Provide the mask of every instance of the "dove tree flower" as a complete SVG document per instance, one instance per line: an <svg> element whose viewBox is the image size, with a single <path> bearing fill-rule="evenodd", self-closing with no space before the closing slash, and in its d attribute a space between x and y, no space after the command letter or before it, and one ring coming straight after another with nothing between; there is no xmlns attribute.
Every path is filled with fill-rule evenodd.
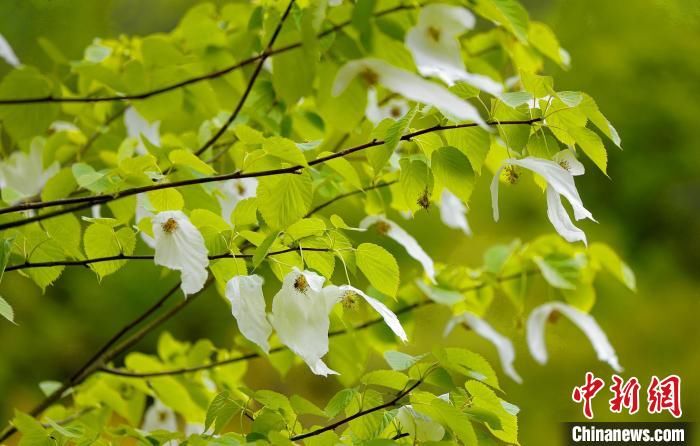
<svg viewBox="0 0 700 446"><path fill-rule="evenodd" d="M581 329L590 341L597 355L598 359L609 364L618 373L623 370L619 363L618 357L604 332L592 316L562 302L550 302L535 308L531 313L527 322L526 334L528 346L533 357L541 364L546 364L548 357L545 339L545 328L551 314L555 312L563 314Z"/></svg>
<svg viewBox="0 0 700 446"><path fill-rule="evenodd" d="M147 151L143 138L147 140L152 144L156 146L160 146L160 121L156 121L152 123L147 120L133 107L128 107L124 114L124 124L126 128L128 136L137 140L136 152L140 154L145 154Z"/></svg>
<svg viewBox="0 0 700 446"><path fill-rule="evenodd" d="M175 412L170 408L163 404L159 399L155 399L153 403L145 412L143 422L140 429L148 433L160 430L172 432L177 431L178 427Z"/></svg>
<svg viewBox="0 0 700 446"><path fill-rule="evenodd" d="M495 221L499 221L498 193L501 172L506 168L509 175L509 182L514 183L517 179L517 174L514 169L515 165L532 171L543 177L547 183L546 191L547 199L547 209L548 217L555 229L564 239L570 242L582 241L587 244L585 233L574 225L562 203L561 196L565 197L572 206L576 221L585 218L595 221L591 214L584 206L575 185L573 177L574 172L578 173L582 167L575 158L571 159L570 155L564 154L560 156L560 162L534 157L528 157L521 159L515 159L511 158L504 160L503 165L496 171L490 187L492 199L493 217ZM563 163L567 163L573 172L564 167ZM568 164L574 162L579 164Z"/></svg>
<svg viewBox="0 0 700 446"><path fill-rule="evenodd" d="M368 89L367 104L365 112L367 119L375 125L379 124L382 120L387 119L397 120L404 116L408 112L410 108L407 102L400 98L392 97L383 104L379 104L377 97L377 93L376 89Z"/></svg>
<svg viewBox="0 0 700 446"><path fill-rule="evenodd" d="M334 305L346 299L354 299L354 296L360 296L379 313L392 331L405 342L407 336L396 315L385 305L361 291L348 285L338 286L331 285L324 287L325 278L311 271L300 271L296 268L285 276L282 286L273 299L270 319L280 341L301 357L315 374L325 376L337 373L326 365L321 358L328 352L329 346L328 332L330 325L330 313Z"/></svg>
<svg viewBox="0 0 700 446"><path fill-rule="evenodd" d="M152 224L155 241L155 250L154 263L181 272L181 289L186 295L195 293L202 289L208 276L207 268L209 263L208 252L203 237L199 231L190 221L182 211L165 211L157 214L153 217Z"/></svg>
<svg viewBox="0 0 700 446"><path fill-rule="evenodd" d="M465 82L479 89L495 96L499 96L503 91L503 85L487 76L467 72L462 58L460 45L458 37L474 27L476 20L472 13L463 7L437 3L427 5L421 9L417 24L406 33L405 44L410 51L420 74L427 77L434 76L439 78L449 86L461 81Z"/></svg>
<svg viewBox="0 0 700 446"><path fill-rule="evenodd" d="M451 318L446 325L444 332L446 338L458 324L465 324L477 334L492 343L496 348L505 374L518 383L522 383L522 379L515 369L513 364L515 359L515 350L510 339L504 336L497 331L487 322L475 314L470 312L465 312Z"/></svg>
<svg viewBox="0 0 700 446"><path fill-rule="evenodd" d="M244 199L255 197L257 190L258 182L256 178L242 178L229 180L222 182L217 192L216 196L221 208L221 216L230 223L231 215L237 204Z"/></svg>
<svg viewBox="0 0 700 446"><path fill-rule="evenodd" d="M2 59L6 62L13 67L17 67L21 64L19 60L12 48L8 42L2 34L0 34L0 59Z"/></svg>
<svg viewBox="0 0 700 446"><path fill-rule="evenodd" d="M379 85L410 100L433 106L449 119L456 122L473 121L488 129L488 127L474 106L455 95L445 88L408 71L393 66L382 60L373 58L364 58L347 62L338 72L332 89L333 95L337 96L341 94L356 77L360 76L371 89Z"/></svg>
<svg viewBox="0 0 700 446"><path fill-rule="evenodd" d="M236 276L227 282L225 292L226 298L230 301L232 308L232 313L237 322L241 334L259 346L265 353L269 353L269 344L268 339L272 333L272 328L266 316L266 304L262 289L263 283L263 278L257 275L249 275L247 276Z"/></svg>
<svg viewBox="0 0 700 446"><path fill-rule="evenodd" d="M38 144L32 144L29 153L21 151L16 151L11 154L8 160L0 163L0 186L2 189L3 200L13 204L27 198L33 197L40 193L47 181L60 170L59 162L54 162L44 169L43 152L43 148Z"/></svg>
<svg viewBox="0 0 700 446"><path fill-rule="evenodd" d="M445 188L441 194L440 209L440 214L442 222L450 228L462 230L465 235L472 236L472 232L466 216L467 210L466 205L455 195Z"/></svg>
<svg viewBox="0 0 700 446"><path fill-rule="evenodd" d="M379 232L391 238L404 247L409 255L421 263L426 274L432 283L436 283L434 263L432 259L423 249L413 237L397 224L393 221L381 215L372 215L364 218L358 226L362 229L367 229L375 224Z"/></svg>

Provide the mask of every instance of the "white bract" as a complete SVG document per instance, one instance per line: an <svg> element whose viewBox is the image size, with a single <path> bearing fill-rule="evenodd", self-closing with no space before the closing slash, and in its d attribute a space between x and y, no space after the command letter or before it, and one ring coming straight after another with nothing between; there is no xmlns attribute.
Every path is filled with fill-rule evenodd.
<svg viewBox="0 0 700 446"><path fill-rule="evenodd" d="M257 275L249 276L236 276L227 282L225 292L226 298L230 301L232 309L232 313L236 320L240 331L242 335L259 346L265 353L269 353L269 346L268 339L272 331L272 328L266 317L266 306L262 288L263 284L263 278Z"/></svg>
<svg viewBox="0 0 700 446"><path fill-rule="evenodd" d="M227 222L231 221L231 215L237 204L244 199L255 197L258 184L257 178L242 178L229 180L222 182L219 188L216 196L221 208L221 215Z"/></svg>
<svg viewBox="0 0 700 446"><path fill-rule="evenodd" d="M441 221L447 226L454 229L461 229L467 236L471 236L472 234L466 215L467 209L460 199L448 190L444 189L441 195L440 208Z"/></svg>
<svg viewBox="0 0 700 446"><path fill-rule="evenodd" d="M452 317L446 326L443 336L447 336L454 328L457 324L465 324L477 334L492 343L496 348L498 352L499 358L505 374L518 383L522 383L522 379L514 368L515 350L510 339L497 332L489 323L471 312L466 312Z"/></svg>
<svg viewBox="0 0 700 446"><path fill-rule="evenodd" d="M163 211L153 217L153 231L155 238L155 250L154 263L181 272L181 289L186 295L196 293L202 289L208 276L207 269L209 262L207 249L203 238L200 232L189 220L185 214L180 211Z"/></svg>
<svg viewBox="0 0 700 446"><path fill-rule="evenodd" d="M138 113L138 111L133 107L128 107L124 114L124 123L129 137L137 140L136 152L140 154L144 154L148 152L142 138L144 138L152 144L156 146L160 146L160 121L158 121L151 123Z"/></svg>
<svg viewBox="0 0 700 446"><path fill-rule="evenodd" d="M280 341L301 357L315 374L325 376L338 373L329 368L321 359L328 351L329 341L328 332L330 325L330 313L334 305L346 299L351 299L355 296L360 296L376 311L380 314L391 330L403 341L407 342L407 336L396 315L382 303L350 285L335 286L331 285L324 287L325 278L311 271L300 271L296 268L285 276L281 289L274 297L270 319Z"/></svg>
<svg viewBox="0 0 700 446"><path fill-rule="evenodd" d="M54 162L48 167L44 168L43 157L43 148L38 144L32 144L29 153L18 151L12 152L9 158L5 161L0 163L0 186L2 190L3 199L12 204L27 198L33 197L39 194L48 180L59 171L60 167L58 161Z"/></svg>
<svg viewBox="0 0 700 446"><path fill-rule="evenodd" d="M498 222L499 216L498 199L499 179L501 172L506 168L511 169L516 166L531 170L544 178L547 183L546 193L547 197L547 211L549 219L558 233L569 242L582 241L586 244L587 240L584 232L573 224L561 201L561 196L565 197L572 206L576 221L585 218L595 221L591 214L584 206L575 185L572 172L558 163L554 161L533 157L527 157L522 159L515 159L511 158L504 160L503 164L496 172L491 184L492 207L494 220ZM572 168L578 173L579 167L573 164ZM569 155L560 155L564 157Z"/></svg>
<svg viewBox="0 0 700 446"><path fill-rule="evenodd" d="M545 340L545 328L551 314L556 311L564 315L580 328L589 339L597 355L598 359L609 364L618 373L623 370L615 352L606 335L592 316L562 302L550 302L535 308L531 313L527 322L527 342L532 355L540 364L545 364L548 358Z"/></svg>
<svg viewBox="0 0 700 446"><path fill-rule="evenodd" d="M321 359L328 351L328 332L330 324L329 313L339 298L335 289L325 291L323 287L325 279L314 272L294 270L285 276L281 288L273 298L271 320L273 326L280 341L303 359L311 369L314 374L325 376L338 373L330 369Z"/></svg>
<svg viewBox="0 0 700 446"><path fill-rule="evenodd" d="M162 430L172 432L176 432L178 428L176 416L173 410L163 404L158 398L153 403L145 412L144 419L140 430L150 433L158 430Z"/></svg>
<svg viewBox="0 0 700 446"><path fill-rule="evenodd" d="M9 43L7 41L1 33L0 35L0 58L6 61L10 66L16 67L20 65L20 62Z"/></svg>
<svg viewBox="0 0 700 446"><path fill-rule="evenodd" d="M380 105L378 102L376 89L370 88L368 91L367 104L365 114L368 120L376 126L378 124L383 120L388 118L393 120L397 120L401 118L408 112L410 108L408 104L405 100L398 98L392 98Z"/></svg>
<svg viewBox="0 0 700 446"><path fill-rule="evenodd" d="M475 18L468 10L462 7L443 4L430 4L421 8L417 24L406 33L405 43L412 55L419 72L425 76L436 76L449 85L462 81L490 94L497 96L503 92L503 86L486 75L473 74L466 71L462 57L458 37L465 32L473 28L475 24Z"/></svg>
<svg viewBox="0 0 700 446"><path fill-rule="evenodd" d="M145 192L137 195L136 196L135 223L138 225L140 221L146 218L152 217L154 215L152 207ZM142 239L146 245L155 250L155 239L143 231L139 231Z"/></svg>
<svg viewBox="0 0 700 446"><path fill-rule="evenodd" d="M421 263L426 274L432 282L436 284L434 262L413 237L393 221L386 218L380 215L366 216L359 224L359 228L366 229L373 225L377 225L381 233L391 238L404 247L409 255Z"/></svg>
<svg viewBox="0 0 700 446"><path fill-rule="evenodd" d="M487 129L489 128L474 106L455 95L445 88L433 82L427 80L415 74L393 66L379 59L371 58L348 61L338 72L333 87L333 95L338 96L346 89L352 80L359 76L371 87L382 85L388 90L401 95L406 98L417 102L433 106L449 119L456 122L471 121L475 122Z"/></svg>

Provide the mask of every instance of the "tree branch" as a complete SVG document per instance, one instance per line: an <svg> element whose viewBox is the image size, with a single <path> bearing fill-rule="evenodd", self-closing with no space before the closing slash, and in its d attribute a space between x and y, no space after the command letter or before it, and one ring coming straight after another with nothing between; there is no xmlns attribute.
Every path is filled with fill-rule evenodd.
<svg viewBox="0 0 700 446"><path fill-rule="evenodd" d="M181 88L204 81L218 78L256 62L277 54L283 53L301 47L303 42L297 42L275 49L269 49L258 55L250 57L228 67L205 74L197 76L175 83L152 90L140 93L98 97L59 97L51 95L32 98L12 98L0 99L0 105L13 105L47 103L91 103L117 101L128 101L143 100ZM374 17L380 17L389 14L422 6L423 5L399 5L376 13ZM352 20L348 19L318 34L317 38L321 38L338 31L351 24Z"/></svg>
<svg viewBox="0 0 700 446"><path fill-rule="evenodd" d="M107 366L100 367L99 371L110 374L126 377L143 378L178 375L197 372L257 358L263 356L255 351L244 355L213 362L204 365L151 372L133 372L114 368ZM385 320L381 316L367 321L350 328L341 329L329 332L329 338L339 336L354 331L362 330L381 323ZM429 305L436 303L431 300L423 300L401 308L394 311L397 316L410 312L414 310ZM518 279L524 274L530 275L538 273L535 269L496 278L495 282L500 283ZM461 292L475 291L490 286L489 282L485 281L476 285L458 290ZM287 350L287 347L282 345L273 348L269 350L269 354L275 353Z"/></svg>
<svg viewBox="0 0 700 446"><path fill-rule="evenodd" d="M311 209L304 217L308 217L313 214L338 201L348 197L365 193L370 190L372 190L391 186L397 182L396 180L388 182L384 182L369 186L363 189L360 189L342 194L335 197L326 201Z"/></svg>
<svg viewBox="0 0 700 446"><path fill-rule="evenodd" d="M20 264L9 266L5 269L6 272L20 270L61 266L86 266L90 264L99 263L110 261L129 260L154 260L154 255L116 255L112 256L85 259L81 260L63 260L43 262L34 262L36 263L27 262ZM254 254L240 254L226 253L209 256L209 260L214 260L228 258L252 258ZM272 252L267 254L268 256L294 252L300 249L299 247L294 247ZM304 248L300 248L305 251L332 252L332 249L320 248Z"/></svg>
<svg viewBox="0 0 700 446"><path fill-rule="evenodd" d="M68 198L42 202L26 203L0 209L0 214L71 204L78 204L78 206L28 218L0 224L0 230L21 226L29 223L64 214L88 208L95 204L102 204L126 197L152 191L235 179L260 177L298 173L307 166L299 165L287 167L247 173L240 171L214 176L151 185L127 189L110 195L102 195ZM322 164L330 160L343 157L353 153L384 144L384 140L375 139L369 142L340 151L308 162L309 167ZM402 135L401 140L407 141L417 136L438 131L475 127L477 123L467 123L451 125L437 125ZM491 121L486 124L491 126L510 125L529 125L541 121L541 117L526 120L504 121Z"/></svg>
<svg viewBox="0 0 700 446"><path fill-rule="evenodd" d="M423 383L423 378L421 378L405 390L399 393L392 399L386 403L363 410L329 425L306 433L294 436L289 439L292 441L297 441L316 436L328 431L333 430L356 419L380 410L397 405L400 400L408 395Z"/></svg>
<svg viewBox="0 0 700 446"><path fill-rule="evenodd" d="M252 90L253 86L261 71L265 60L269 57L269 53L279 35L284 24L294 4L294 0L290 0L287 7L279 21L267 46L262 56L259 60L242 96L239 100L234 110L229 116L227 120L211 138L194 153L198 156L219 140L229 127L235 120L242 109L249 95Z"/></svg>

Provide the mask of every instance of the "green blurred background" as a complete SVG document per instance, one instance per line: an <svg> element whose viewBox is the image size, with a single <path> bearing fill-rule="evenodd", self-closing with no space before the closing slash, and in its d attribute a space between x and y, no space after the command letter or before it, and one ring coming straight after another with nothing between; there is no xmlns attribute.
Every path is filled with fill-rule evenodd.
<svg viewBox="0 0 700 446"><path fill-rule="evenodd" d="M683 377L683 420L696 421L700 412L700 364L698 319L700 312L700 147L697 137L700 120L700 3L695 0L525 0L532 18L550 24L572 57L572 69L566 72L550 66L558 90L581 90L591 94L621 134L624 152L610 147L609 179L589 165L588 174L577 179L583 199L601 224L584 225L591 241L605 241L619 251L637 273L639 293L630 293L611 279L598 282L598 298L593 312L618 351L626 376L637 376L645 387L652 373L661 377L675 372ZM0 322L0 419L6 420L14 406L27 410L42 398L37 382L63 379L111 334L174 283L175 276L161 277L156 267L131 264L99 285L90 271L71 269L46 295L16 273L5 275L0 292L16 308L18 327ZM68 59L78 59L94 37L114 37L124 33L146 34L171 29L185 10L197 1L187 0L0 0L0 29L22 61L48 71L54 68L38 41L42 37L52 41ZM520 424L522 445L561 443L560 421L582 420L580 407L571 402L570 394L588 369L609 381L611 370L597 361L585 337L568 323L557 323L550 330L550 363L543 367L534 362L524 348L522 330L510 325L498 328L515 338L518 351L516 365L526 382L521 387L503 377L507 398L521 407ZM470 240L448 231L430 231L439 222L436 210L405 225L427 248L432 257L478 267L485 249L492 244L509 242L516 236L526 241L548 229L542 196L536 189L514 188L504 194L506 214L498 225L492 224L487 190L490 174L482 178L471 205L470 220L476 236ZM230 346L235 330L224 302L210 293L165 326L179 339L192 340L208 336L219 346ZM406 351L419 353L430 349L449 314L431 307L417 314L416 331L425 334L408 346ZM338 383L309 375L303 367L294 368L287 389L322 402ZM485 355L497 367L498 361L491 346L469 333L458 333L444 342L455 345L468 345ZM264 359L250 363L258 382L277 379ZM597 419L619 419L607 413L607 394L596 399ZM668 416L639 414L625 419L668 421ZM547 297L546 287L535 287L531 295L533 303ZM152 350L157 336L150 336L138 348ZM158 279L143 281L145 272ZM511 311L505 298L501 311ZM406 268L416 267L405 261Z"/></svg>

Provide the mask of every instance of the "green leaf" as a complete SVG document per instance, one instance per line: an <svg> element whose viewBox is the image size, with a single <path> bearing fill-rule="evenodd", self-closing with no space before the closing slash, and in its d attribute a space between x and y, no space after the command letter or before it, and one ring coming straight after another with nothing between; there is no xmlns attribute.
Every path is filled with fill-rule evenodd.
<svg viewBox="0 0 700 446"><path fill-rule="evenodd" d="M459 348L444 348L434 350L434 354L441 366L449 370L452 370L465 376L484 382L492 387L500 390L498 379L496 373L488 362L481 356L468 350Z"/></svg>
<svg viewBox="0 0 700 446"><path fill-rule="evenodd" d="M326 226L324 221L318 218L304 218L289 226L286 232L286 234L292 238L292 240L299 240L308 237L321 235L325 232Z"/></svg>
<svg viewBox="0 0 700 446"><path fill-rule="evenodd" d="M384 140L384 144L387 148L389 150L393 152L398 146L401 139L407 132L410 124L417 112L417 107L414 108L388 127Z"/></svg>
<svg viewBox="0 0 700 446"><path fill-rule="evenodd" d="M492 414L498 421L499 426L495 426L490 422L486 422L485 425L492 435L498 439L509 444L518 444L517 436L518 432L517 422L517 418L506 410L504 406L504 401L499 398L494 391L478 381L467 381L464 386L472 398L472 404L470 408L466 409L467 413L476 409Z"/></svg>
<svg viewBox="0 0 700 446"><path fill-rule="evenodd" d="M465 155L469 160L474 172L480 175L482 167L490 148L491 139L489 133L483 129L478 127L463 128L453 129L443 132L445 138L448 146L455 147ZM524 127L522 126L512 126L515 127Z"/></svg>
<svg viewBox="0 0 700 446"><path fill-rule="evenodd" d="M3 298L0 295L0 316L4 317L6 319L14 324L16 324L14 320L14 311L10 304Z"/></svg>
<svg viewBox="0 0 700 446"><path fill-rule="evenodd" d="M479 14L492 21L503 26L516 36L523 43L527 41L529 22L528 14L524 7L516 0L477 0L475 10Z"/></svg>
<svg viewBox="0 0 700 446"><path fill-rule="evenodd" d="M404 196L405 202L409 210L414 211L419 209L425 205L421 205L424 197L430 197L433 186L433 177L426 163L420 160L411 160L404 158L400 160L400 177L399 184Z"/></svg>
<svg viewBox="0 0 700 446"><path fill-rule="evenodd" d="M207 431L214 423L214 433L220 432L228 423L234 415L242 410L242 405L233 399L229 391L227 390L217 394L211 402L208 407L205 418L205 426L204 430Z"/></svg>
<svg viewBox="0 0 700 446"><path fill-rule="evenodd" d="M558 64L563 67L567 67L568 65L567 53L561 48L558 40L553 32L546 24L539 22L531 22L528 31L528 39L535 48Z"/></svg>
<svg viewBox="0 0 700 446"><path fill-rule="evenodd" d="M583 94L583 98L580 107L590 121L604 134L613 141L615 145L621 148L621 140L617 131L607 119L600 111L595 101L587 94Z"/></svg>
<svg viewBox="0 0 700 446"><path fill-rule="evenodd" d="M308 414L322 417L326 417L326 413L312 402L298 395L293 395L288 399L295 413L299 415L306 415Z"/></svg>
<svg viewBox="0 0 700 446"><path fill-rule="evenodd" d="M263 148L269 155L274 156L293 165L297 165L308 166L308 163L302 151L294 142L286 138L274 136L266 139L262 146Z"/></svg>
<svg viewBox="0 0 700 446"><path fill-rule="evenodd" d="M631 268L607 245L602 243L592 243L588 250L594 262L598 262L601 266L632 291L636 291L636 280L635 275Z"/></svg>
<svg viewBox="0 0 700 446"><path fill-rule="evenodd" d="M146 193L149 202L156 212L159 212L171 210L182 210L184 206L184 198L176 189L172 188L163 189L152 191Z"/></svg>
<svg viewBox="0 0 700 446"><path fill-rule="evenodd" d="M434 197L442 192L443 188L447 188L452 193L465 202L469 201L473 190L475 178L471 165L467 157L460 151L453 147L442 147L432 153L431 168L435 180L434 193Z"/></svg>
<svg viewBox="0 0 700 446"><path fill-rule="evenodd" d="M11 254L13 239L3 239L0 243L0 282L1 282Z"/></svg>
<svg viewBox="0 0 700 446"><path fill-rule="evenodd" d="M533 260L540 270L543 276L548 283L555 288L570 289L574 289L575 285L570 282L565 276L565 273L559 269L557 264L551 262L546 259L536 255Z"/></svg>
<svg viewBox="0 0 700 446"><path fill-rule="evenodd" d="M607 167L607 153L603 143L599 136L593 131L584 127L576 127L574 128L569 128L569 132L575 140L577 145L581 147L588 157L599 167L601 171L607 175L606 169Z"/></svg>
<svg viewBox="0 0 700 446"><path fill-rule="evenodd" d="M19 141L42 134L57 117L60 109L57 103L34 104L7 106L0 106L0 120L3 124L3 128L11 135L14 140ZM11 98L44 97L52 94L52 88L50 82L34 68L24 66L19 69L11 70L2 80L0 84L0 98L7 99Z"/></svg>
<svg viewBox="0 0 700 446"><path fill-rule="evenodd" d="M363 189L358 173L349 161L342 157L331 159L323 163L338 174L351 185L358 189ZM333 154L330 152L323 152L319 154L318 158L323 158Z"/></svg>
<svg viewBox="0 0 700 446"><path fill-rule="evenodd" d="M380 246L369 243L363 243L357 247L356 253L356 259L357 265L373 287L382 293L395 298L398 289L399 283L399 270L398 265L393 255Z"/></svg>
<svg viewBox="0 0 700 446"><path fill-rule="evenodd" d="M94 223L86 229L83 240L85 252L89 258L109 257L116 256L121 254L128 255L132 254L135 247L135 235L132 229L124 227L115 232L112 227L98 223ZM119 270L127 262L123 260L114 260L89 264L90 268L97 273L100 279Z"/></svg>
<svg viewBox="0 0 700 446"><path fill-rule="evenodd" d="M335 394L327 404L324 411L329 418L335 417L343 411L352 401L357 392L354 388L347 388L349 389L344 389Z"/></svg>
<svg viewBox="0 0 700 446"><path fill-rule="evenodd" d="M305 44L301 50L285 52L278 54L271 58L272 64L272 82L276 93L285 103L289 107L294 106L300 98L312 92L316 70L318 55L317 49ZM278 45L283 46L298 41L298 37L293 34L297 33L284 33L279 40Z"/></svg>
<svg viewBox="0 0 700 446"><path fill-rule="evenodd" d="M265 239L256 249L252 259L253 267L256 268L263 262L277 238L279 234L279 231L275 231L265 238Z"/></svg>
<svg viewBox="0 0 700 446"><path fill-rule="evenodd" d="M396 351L386 351L384 354L384 358L392 369L399 371L405 370L411 367L423 358L425 357L425 355L415 356L400 352Z"/></svg>
<svg viewBox="0 0 700 446"><path fill-rule="evenodd" d="M313 198L312 181L310 175L305 173L265 177L260 179L257 191L258 207L268 225L274 228L285 228L302 218L309 211Z"/></svg>
<svg viewBox="0 0 700 446"><path fill-rule="evenodd" d="M53 446L54 442L51 438L49 434L39 421L28 415L16 410L13 424L22 435L22 436L18 444L20 446Z"/></svg>
<svg viewBox="0 0 700 446"><path fill-rule="evenodd" d="M215 173L215 170L208 164L203 161L190 151L185 149L172 150L168 155L169 160L175 165L187 167L192 169L200 173L208 175Z"/></svg>
<svg viewBox="0 0 700 446"><path fill-rule="evenodd" d="M403 390L408 382L408 378L406 375L395 370L376 370L370 372L363 376L361 382L367 385L375 385L389 388L397 390Z"/></svg>

